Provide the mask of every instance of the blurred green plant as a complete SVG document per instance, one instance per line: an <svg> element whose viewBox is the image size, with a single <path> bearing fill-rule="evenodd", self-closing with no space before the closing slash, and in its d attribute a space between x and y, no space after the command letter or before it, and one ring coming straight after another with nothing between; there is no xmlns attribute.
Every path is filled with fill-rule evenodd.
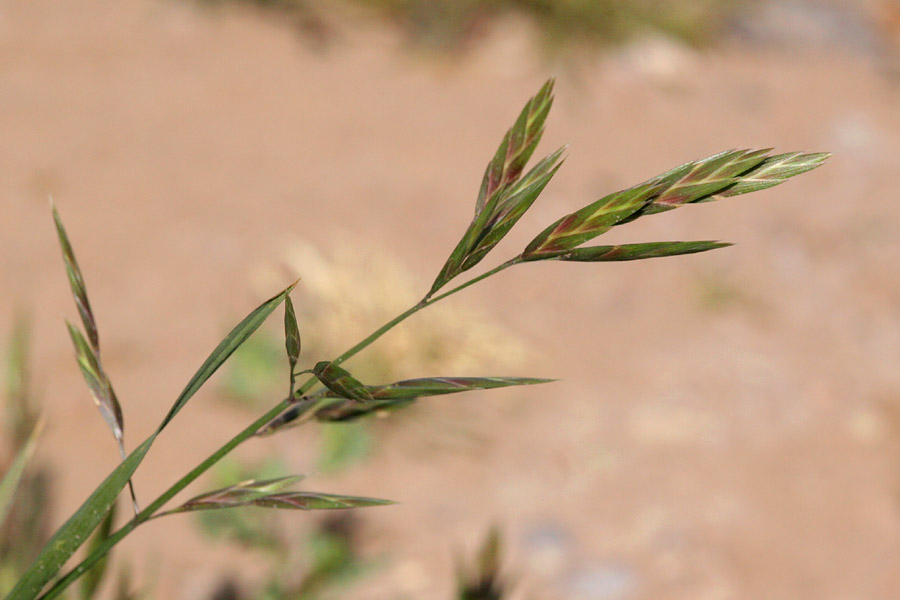
<svg viewBox="0 0 900 600"><path fill-rule="evenodd" d="M357 520L352 513L343 513L328 517L319 523L312 535L307 538L305 545L308 558L308 567L301 581L293 589L282 591L282 595L276 598L314 599L321 596L340 597L336 595L328 596L332 592L339 592L367 573L377 568L378 564L371 560L362 560L356 547Z"/></svg>
<svg viewBox="0 0 900 600"><path fill-rule="evenodd" d="M37 555L47 536L48 493L49 477L44 467L33 462L33 456L42 425L35 400L32 396L28 370L29 337L27 320L16 318L5 358L5 401L6 417L3 430L6 443L0 452L4 475L0 481L0 593L7 594Z"/></svg>
<svg viewBox="0 0 900 600"><path fill-rule="evenodd" d="M461 561L457 568L457 600L502 600L512 586L501 574L502 546L502 537L499 529L495 525L488 533L479 550L473 564L467 565Z"/></svg>
<svg viewBox="0 0 900 600"><path fill-rule="evenodd" d="M432 47L447 48L458 47L477 37L489 26L498 20L512 15L526 18L539 34L546 49L557 50L579 46L601 47L621 43L636 35L654 32L663 33L692 44L706 43L720 33L727 21L742 5L741 0L677 0L665 2L654 2L650 0L349 0L390 18L399 24L416 41Z"/></svg>
<svg viewBox="0 0 900 600"><path fill-rule="evenodd" d="M247 4L275 14L295 25L307 37L321 43L327 40L335 28L335 22L374 17L396 25L411 41L420 46L442 50L456 50L470 45L500 20L510 17L518 17L527 21L538 35L543 49L553 52L581 47L596 48L622 43L638 35L660 33L693 45L702 45L719 38L727 25L747 3L743 0L670 0L666 2L647 0L339 0L202 0L209 5L236 3Z"/></svg>
<svg viewBox="0 0 900 600"><path fill-rule="evenodd" d="M562 164L562 150L551 153L526 172L525 168L541 139L553 99L551 79L527 103L485 170L471 223L423 298L331 361L318 358L311 368L294 371L300 355L299 327L289 297L295 282L253 310L220 342L189 381L155 431L122 460L73 515L55 532L6 598L12 600L50 599L58 596L103 560L117 543L145 522L170 514L247 506L302 510L353 508L389 504L386 500L291 490L301 476L243 480L200 495L168 510L162 509L172 498L246 440L313 420L323 422L354 420L380 411L401 409L418 398L494 388L548 383L548 379L513 377L426 377L373 385L341 366L409 317L438 302L515 265L541 261L602 262L636 260L702 252L728 245L714 241L672 241L593 246L584 244L616 226L693 203L707 202L771 187L821 165L829 155L800 153L770 155L768 150L730 150L702 160L689 162L640 184L603 197L547 226L517 255L446 290L450 283L480 263L527 211ZM90 544L87 556L66 574L52 582L69 559L104 521L152 444L202 386L281 303L285 303L285 350L290 368L289 394L143 508L127 523ZM119 444L123 444L124 419L110 382L101 366L97 330L87 297L83 278L62 223L54 208L53 213L70 283L86 337L75 325L68 324L79 365L97 405ZM297 387L297 375L311 375ZM16 477L11 470L4 478Z"/></svg>

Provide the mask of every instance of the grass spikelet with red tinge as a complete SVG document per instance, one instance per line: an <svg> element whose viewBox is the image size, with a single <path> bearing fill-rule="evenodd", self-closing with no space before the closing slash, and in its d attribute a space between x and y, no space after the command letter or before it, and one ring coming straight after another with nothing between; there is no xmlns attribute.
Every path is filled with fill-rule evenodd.
<svg viewBox="0 0 900 600"><path fill-rule="evenodd" d="M196 496L175 509L157 514L160 516L188 512L250 506L299 510L325 510L344 509L394 504L392 501L372 498L339 495L300 491L286 491L287 488L303 479L303 476L289 476L274 479L258 481L254 480L244 481L231 486Z"/></svg>

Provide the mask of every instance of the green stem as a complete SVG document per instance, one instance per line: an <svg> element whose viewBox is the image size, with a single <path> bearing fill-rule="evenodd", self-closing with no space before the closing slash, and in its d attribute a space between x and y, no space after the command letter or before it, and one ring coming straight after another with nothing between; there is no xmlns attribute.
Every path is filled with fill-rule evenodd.
<svg viewBox="0 0 900 600"><path fill-rule="evenodd" d="M107 554L115 545L138 526L151 519L162 506L235 448L251 437L263 426L277 416L291 404L291 397L279 403L225 444L168 489L129 522L111 535L80 563L54 584L39 600L49 600L56 597L67 587ZM347 360L364 349L404 320L426 307L467 288L521 261L520 257L516 257L442 294L432 297L426 297L415 305L383 325L363 340L336 358L333 363L337 365ZM315 385L318 380L311 376L294 394L302 395Z"/></svg>

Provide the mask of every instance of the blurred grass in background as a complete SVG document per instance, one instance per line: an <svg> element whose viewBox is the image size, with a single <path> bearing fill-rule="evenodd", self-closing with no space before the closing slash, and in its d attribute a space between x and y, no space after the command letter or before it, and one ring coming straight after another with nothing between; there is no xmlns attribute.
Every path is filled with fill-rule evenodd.
<svg viewBox="0 0 900 600"><path fill-rule="evenodd" d="M650 0L199 0L206 5L245 4L276 14L295 25L306 37L320 42L326 41L341 23L374 19L389 23L402 31L407 39L421 47L440 50L459 51L485 35L503 19L512 17L527 21L538 34L542 48L550 54L581 48L596 48L622 43L637 35L664 34L694 46L704 45L717 37L746 4L746 0L668 0L661 2Z"/></svg>
<svg viewBox="0 0 900 600"><path fill-rule="evenodd" d="M308 368L317 362L337 355L363 332L372 331L419 300L428 283L417 280L403 263L382 249L343 246L324 253L298 239L285 250L281 262L288 272L301 275L296 311L304 344L300 368ZM525 343L487 314L461 302L436 307L416 317L415 327L400 327L384 337L362 355L349 361L354 374L365 382L379 383L446 373L455 376L485 375L485 370L518 372L536 358ZM252 409L265 408L287 392L271 383L284 380L280 373L287 366L278 332L263 328L234 355L225 376L223 394ZM372 431L372 418L322 424L318 429L321 442L317 468L322 472L336 472L366 458L382 433L400 418L406 424L423 416L414 406L379 420L378 432ZM269 265L259 268L256 278L263 289L286 276L280 269Z"/></svg>
<svg viewBox="0 0 900 600"><path fill-rule="evenodd" d="M0 500L2 511L0 515L0 595L7 594L30 563L37 555L49 534L50 474L45 465L26 459L24 469L10 489L11 497ZM5 415L0 442L0 476L6 482L6 476L11 474L15 458L25 451L31 459L31 452L26 449L30 438L38 425L40 411L31 389L28 359L30 338L28 320L18 317L14 322L12 333L4 356L4 391Z"/></svg>

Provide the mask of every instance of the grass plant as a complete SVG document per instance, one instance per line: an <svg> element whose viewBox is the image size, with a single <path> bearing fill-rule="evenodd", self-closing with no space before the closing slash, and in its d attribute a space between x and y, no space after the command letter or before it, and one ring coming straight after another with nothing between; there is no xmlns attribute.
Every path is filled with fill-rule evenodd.
<svg viewBox="0 0 900 600"><path fill-rule="evenodd" d="M67 324L80 368L95 401L120 448L123 460L48 541L6 598L10 600L48 599L58 597L105 559L111 550L135 529L165 515L252 506L273 509L314 510L344 509L386 505L390 501L360 496L343 496L294 489L303 476L238 480L174 506L166 506L181 491L251 437L278 433L287 427L315 421L332 422L358 419L380 411L401 409L419 398L504 387L543 384L552 380L523 377L436 376L374 384L343 365L409 317L469 287L514 266L541 261L597 262L639 260L709 251L729 245L718 241L662 241L608 245L585 245L611 228L689 204L708 202L768 188L821 165L829 155L821 153L770 154L769 150L732 150L687 163L630 188L609 194L550 224L516 255L474 276L465 276L485 259L541 194L563 163L564 149L559 149L526 168L541 139L553 101L553 83L551 79L528 101L487 165L476 201L473 219L423 297L347 350L333 358L316 357L312 368L297 370L302 350L301 330L290 296L295 284L291 284L255 308L224 337L194 374L153 433L127 454L125 450L124 413L102 366L98 328L88 300L84 279L62 221L54 208L53 215L81 325ZM291 376L283 386L289 393L175 482L158 497L146 503L139 502L139 491L130 487L130 479L163 430L238 347L283 303L284 311L284 349ZM116 530L111 511L127 485L130 489L135 516ZM83 560L60 576L64 565L90 538ZM18 487L17 468L11 468L2 479L0 490Z"/></svg>

